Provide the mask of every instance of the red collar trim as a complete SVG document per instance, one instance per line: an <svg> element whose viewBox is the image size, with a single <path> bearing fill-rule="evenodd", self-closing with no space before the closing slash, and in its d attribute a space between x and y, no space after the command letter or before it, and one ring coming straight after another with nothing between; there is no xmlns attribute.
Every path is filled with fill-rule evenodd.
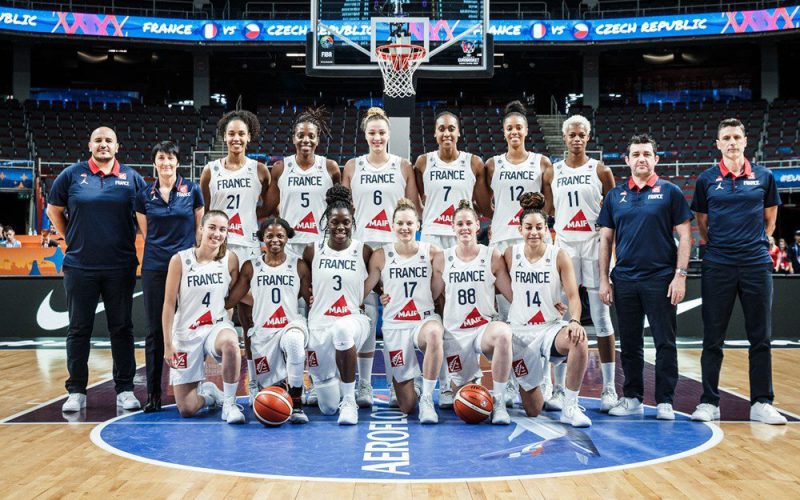
<svg viewBox="0 0 800 500"><path fill-rule="evenodd" d="M101 171L93 159L91 157L88 161L88 165L91 172L95 175L102 172ZM119 176L120 172L120 165L119 161L115 159L112 169L108 175Z"/></svg>
<svg viewBox="0 0 800 500"><path fill-rule="evenodd" d="M737 178L751 175L752 171L752 167L750 162L745 157L744 162L744 167L739 175L735 175L726 167L724 163L724 159L721 159L719 163L720 172L723 177L728 177Z"/></svg>
<svg viewBox="0 0 800 500"><path fill-rule="evenodd" d="M648 179L645 184L645 186L652 188L654 187L659 178L657 174L653 173ZM633 176L630 176L628 182L628 189L633 190L641 191L635 182Z"/></svg>

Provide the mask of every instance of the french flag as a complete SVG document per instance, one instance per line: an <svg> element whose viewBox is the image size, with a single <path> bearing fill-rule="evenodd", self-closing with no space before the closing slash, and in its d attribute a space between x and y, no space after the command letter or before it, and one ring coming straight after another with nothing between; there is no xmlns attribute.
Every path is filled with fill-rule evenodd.
<svg viewBox="0 0 800 500"><path fill-rule="evenodd" d="M547 33L547 26L543 23L535 23L531 29L531 34L532 38L537 40L541 39L545 37Z"/></svg>
<svg viewBox="0 0 800 500"><path fill-rule="evenodd" d="M213 23L207 23L202 27L203 33L203 37L206 39L213 39L218 35L219 29L217 25Z"/></svg>

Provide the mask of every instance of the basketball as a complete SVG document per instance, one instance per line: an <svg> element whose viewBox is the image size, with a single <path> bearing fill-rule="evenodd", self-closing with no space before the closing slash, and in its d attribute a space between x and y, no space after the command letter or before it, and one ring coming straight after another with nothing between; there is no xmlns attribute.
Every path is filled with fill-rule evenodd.
<svg viewBox="0 0 800 500"><path fill-rule="evenodd" d="M254 414L259 421L266 426L276 426L280 425L288 420L292 412L293 407L291 399L287 391L281 387L275 386L271 386L260 391L256 397L253 404L253 410Z"/></svg>
<svg viewBox="0 0 800 500"><path fill-rule="evenodd" d="M493 409L493 399L489 391L481 385L475 384L469 384L462 387L456 394L454 401L454 409L457 416L466 423L471 424L477 424L482 422L488 418L491 414Z"/></svg>

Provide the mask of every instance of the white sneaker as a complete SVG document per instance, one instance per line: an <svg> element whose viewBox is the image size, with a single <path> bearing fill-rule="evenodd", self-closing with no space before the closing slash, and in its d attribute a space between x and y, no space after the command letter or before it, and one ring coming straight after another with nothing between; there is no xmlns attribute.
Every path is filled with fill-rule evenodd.
<svg viewBox="0 0 800 500"><path fill-rule="evenodd" d="M607 384L603 389L601 396L600 412L608 412L612 407L616 406L618 400L618 396L616 392L614 384Z"/></svg>
<svg viewBox="0 0 800 500"><path fill-rule="evenodd" d="M252 406L258 393L261 392L257 380L251 380L248 384L249 402L251 406Z"/></svg>
<svg viewBox="0 0 800 500"><path fill-rule="evenodd" d="M418 399L421 398L422 390L422 378L418 377L414 379L414 388L416 395ZM393 384L389 384L392 386L392 390L393 388Z"/></svg>
<svg viewBox="0 0 800 500"><path fill-rule="evenodd" d="M318 399L315 387L313 384L310 388L305 394L305 399L304 404L308 406L318 406Z"/></svg>
<svg viewBox="0 0 800 500"><path fill-rule="evenodd" d="M545 409L549 411L555 411L562 410L563 408L565 394L563 386L554 386L552 393L552 397L545 401Z"/></svg>
<svg viewBox="0 0 800 500"><path fill-rule="evenodd" d="M583 413L583 409L575 402L570 404L566 404L562 411L561 410L560 422L566 424L579 428L586 427L590 427L592 424L591 420Z"/></svg>
<svg viewBox="0 0 800 500"><path fill-rule="evenodd" d="M358 422L358 406L354 397L352 396L345 396L339 405L339 410L338 425L356 425Z"/></svg>
<svg viewBox="0 0 800 500"><path fill-rule="evenodd" d="M197 391L199 395L205 399L207 407L212 408L222 406L224 402L224 394L213 382L207 381L200 384Z"/></svg>
<svg viewBox="0 0 800 500"><path fill-rule="evenodd" d="M518 387L516 382L511 377L506 386L504 393L505 404L507 408L512 408L518 396Z"/></svg>
<svg viewBox="0 0 800 500"><path fill-rule="evenodd" d="M673 408L670 403L662 403L657 405L657 414L656 418L659 420L675 420L675 416Z"/></svg>
<svg viewBox="0 0 800 500"><path fill-rule="evenodd" d="M543 397L543 401L547 402L552 398L553 394L553 386L551 382L544 381L539 387Z"/></svg>
<svg viewBox="0 0 800 500"><path fill-rule="evenodd" d="M393 384L391 384L389 388L389 407L395 408L399 407L399 404L397 398L395 389Z"/></svg>
<svg viewBox="0 0 800 500"><path fill-rule="evenodd" d="M242 407L236 403L236 397L231 397L229 398L225 398L223 404L221 418L229 424L242 424L246 422L245 416L242 411Z"/></svg>
<svg viewBox="0 0 800 500"><path fill-rule="evenodd" d="M141 404L132 391L126 391L119 393L116 397L116 402L117 406L121 407L125 410L136 410L141 409Z"/></svg>
<svg viewBox="0 0 800 500"><path fill-rule="evenodd" d="M86 395L81 393L70 393L67 399L62 406L62 412L78 412L82 409L86 408Z"/></svg>
<svg viewBox="0 0 800 500"><path fill-rule="evenodd" d="M310 421L308 417L303 410L302 407L294 407L288 421L293 424L306 424Z"/></svg>
<svg viewBox="0 0 800 500"><path fill-rule="evenodd" d="M783 416L769 403L756 403L751 406L750 413L750 420L757 421L772 425L783 425L787 423L787 419Z"/></svg>
<svg viewBox="0 0 800 500"><path fill-rule="evenodd" d="M492 425L509 425L511 421L510 417L505 404L498 404L498 402L495 398L492 414Z"/></svg>
<svg viewBox="0 0 800 500"><path fill-rule="evenodd" d="M440 409L449 409L453 408L454 400L454 394L452 390L443 390L445 391L440 391L438 404Z"/></svg>
<svg viewBox="0 0 800 500"><path fill-rule="evenodd" d="M356 394L355 399L358 407L365 408L371 408L373 404L373 389L370 383L366 381L359 380L356 389Z"/></svg>
<svg viewBox="0 0 800 500"><path fill-rule="evenodd" d="M708 422L720 419L720 414L719 407L712 404L706 403L700 403L696 408L696 409L691 416L691 420L695 421ZM752 408L751 410L751 419L752 417Z"/></svg>
<svg viewBox="0 0 800 500"><path fill-rule="evenodd" d="M423 396L419 400L419 413L418 417L421 424L434 424L438 423L438 415L436 412L431 393Z"/></svg>
<svg viewBox="0 0 800 500"><path fill-rule="evenodd" d="M618 403L609 410L608 414L614 416L643 415L644 409L644 405L637 399L624 397L619 399Z"/></svg>

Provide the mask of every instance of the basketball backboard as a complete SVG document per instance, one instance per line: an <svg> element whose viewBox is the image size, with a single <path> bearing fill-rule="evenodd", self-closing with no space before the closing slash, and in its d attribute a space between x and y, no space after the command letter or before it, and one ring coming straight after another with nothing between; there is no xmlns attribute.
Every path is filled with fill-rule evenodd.
<svg viewBox="0 0 800 500"><path fill-rule="evenodd" d="M307 35L307 74L311 76L326 76L333 77L352 76L371 77L380 76L375 51L378 46L390 43L408 43L425 47L426 55L417 72L418 76L430 78L470 78L491 77L493 73L493 48L491 36L487 36L489 0L311 0L312 31Z"/></svg>

